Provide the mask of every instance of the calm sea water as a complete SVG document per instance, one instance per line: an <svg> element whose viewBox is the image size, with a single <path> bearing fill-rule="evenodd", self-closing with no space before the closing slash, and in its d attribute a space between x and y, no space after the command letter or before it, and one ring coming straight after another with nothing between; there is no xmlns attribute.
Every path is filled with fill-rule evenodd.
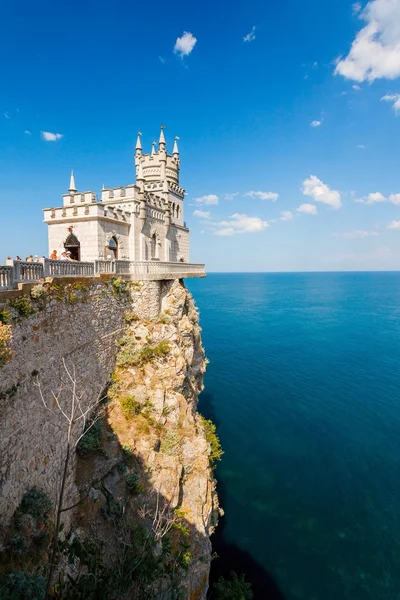
<svg viewBox="0 0 400 600"><path fill-rule="evenodd" d="M286 600L400 600L400 273L315 273L311 274L211 274L204 280L191 280L188 285L200 310L204 344L210 363L205 380L206 388L199 409L215 418L225 453L217 474L223 490L223 502L226 515L223 535L226 542L234 542L275 578Z"/></svg>

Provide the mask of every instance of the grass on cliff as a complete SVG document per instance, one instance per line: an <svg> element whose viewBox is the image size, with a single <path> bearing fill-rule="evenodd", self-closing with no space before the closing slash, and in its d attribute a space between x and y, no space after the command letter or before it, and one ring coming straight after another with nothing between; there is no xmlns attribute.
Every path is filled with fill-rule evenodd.
<svg viewBox="0 0 400 600"><path fill-rule="evenodd" d="M120 349L117 358L117 365L121 367L142 366L154 360L167 356L171 349L169 341L163 340L156 344L147 344L141 348L138 349L136 340L129 336L126 336L120 340L121 351Z"/></svg>

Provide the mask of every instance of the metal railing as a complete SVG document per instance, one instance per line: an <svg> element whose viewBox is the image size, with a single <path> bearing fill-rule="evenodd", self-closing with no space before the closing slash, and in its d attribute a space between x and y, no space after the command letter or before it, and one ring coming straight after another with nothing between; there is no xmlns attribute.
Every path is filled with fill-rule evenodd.
<svg viewBox="0 0 400 600"><path fill-rule="evenodd" d="M42 280L46 277L81 277L105 274L111 274L133 277L140 279L172 279L176 277L195 276L205 276L205 264L195 264L179 262L144 261L114 260L97 260L93 262L63 261L43 259L39 262L13 261L5 266L0 266L0 291L15 289L18 283L30 283Z"/></svg>

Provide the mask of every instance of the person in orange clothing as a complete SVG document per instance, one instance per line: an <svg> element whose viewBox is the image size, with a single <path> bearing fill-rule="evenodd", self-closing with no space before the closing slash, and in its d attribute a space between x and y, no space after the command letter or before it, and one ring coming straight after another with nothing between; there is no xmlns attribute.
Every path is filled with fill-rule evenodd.
<svg viewBox="0 0 400 600"><path fill-rule="evenodd" d="M55 250L54 249L50 256L50 259L53 260L58 260L57 251Z"/></svg>

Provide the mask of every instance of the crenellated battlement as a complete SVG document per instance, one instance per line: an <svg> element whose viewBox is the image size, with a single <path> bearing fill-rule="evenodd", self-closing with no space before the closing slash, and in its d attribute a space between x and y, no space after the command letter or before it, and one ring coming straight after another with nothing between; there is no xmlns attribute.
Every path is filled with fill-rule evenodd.
<svg viewBox="0 0 400 600"><path fill-rule="evenodd" d="M189 232L184 223L184 202L185 190L179 185L180 159L176 137L174 141L172 154L168 154L164 131L162 126L157 149L154 141L150 153L143 153L140 133L137 139L134 158L136 178L135 182L125 186L103 187L99 199L94 191L80 192L76 185L74 173L72 171L68 193L63 195L63 206L44 209L44 220L49 226L49 254L61 256L66 250L72 258L79 261L90 261L106 259L153 260L169 262L178 261L189 262Z"/></svg>

